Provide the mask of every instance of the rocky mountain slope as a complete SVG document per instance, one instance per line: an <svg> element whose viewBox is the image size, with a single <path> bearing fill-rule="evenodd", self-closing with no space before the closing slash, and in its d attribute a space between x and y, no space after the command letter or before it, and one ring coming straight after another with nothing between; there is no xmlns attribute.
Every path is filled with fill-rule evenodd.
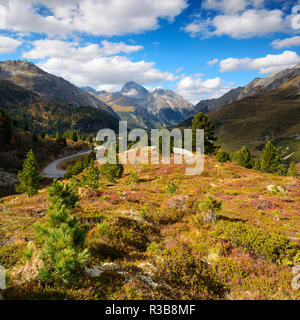
<svg viewBox="0 0 300 320"><path fill-rule="evenodd" d="M107 92L98 92L91 88L82 88L95 95L101 100L110 105L121 118L128 121L130 126L134 126L152 128L162 126L172 126L184 120L190 113L193 107L193 105L188 102L171 90L157 89L151 92L142 86L134 82L128 82L123 87L120 92L111 93Z"/></svg>
<svg viewBox="0 0 300 320"><path fill-rule="evenodd" d="M83 91L64 79L48 73L39 68L35 65L25 60L20 60L16 61L0 61L0 79L4 80L8 80L22 87L38 94L42 97L57 100L67 104L71 104L75 106L91 106L105 111L118 118L118 117L111 108L91 94Z"/></svg>
<svg viewBox="0 0 300 320"><path fill-rule="evenodd" d="M242 99L251 96L269 92L274 90L278 88L285 83L291 80L300 75L300 65L298 65L293 68L270 74L265 78L258 78L254 80L244 87L239 87L232 90L227 93L221 97L217 99L205 100L199 102L194 108L192 113L195 114L199 112L208 112L216 108Z"/></svg>
<svg viewBox="0 0 300 320"><path fill-rule="evenodd" d="M109 113L101 109L88 106L76 106L55 100L40 97L39 95L23 88L10 81L4 80L0 80L0 107L6 110L9 115L18 121L18 125L22 127L27 127L32 132L54 134L58 131L63 132L69 130L78 130L79 132L88 134L97 133L100 129L107 128L118 130L118 119Z"/></svg>

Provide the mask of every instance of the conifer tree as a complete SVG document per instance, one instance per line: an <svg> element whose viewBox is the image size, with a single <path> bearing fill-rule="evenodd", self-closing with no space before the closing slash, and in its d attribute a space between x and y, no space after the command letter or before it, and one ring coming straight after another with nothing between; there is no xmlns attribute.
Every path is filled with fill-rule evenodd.
<svg viewBox="0 0 300 320"><path fill-rule="evenodd" d="M24 162L22 171L19 172L18 177L20 182L19 185L16 185L16 191L19 193L25 193L30 197L31 197L37 194L39 189L41 176L35 156L32 150L31 149L28 153L26 158Z"/></svg>
<svg viewBox="0 0 300 320"><path fill-rule="evenodd" d="M236 153L234 156L234 158L240 166L244 167L249 169L253 167L253 165L250 152L249 151L246 146L243 146L240 151L236 152Z"/></svg>
<svg viewBox="0 0 300 320"><path fill-rule="evenodd" d="M271 173L277 173L280 168L282 169L281 165L281 161L279 156L279 152L277 148L269 141L265 146L263 150L262 158L261 163L261 171Z"/></svg>
<svg viewBox="0 0 300 320"><path fill-rule="evenodd" d="M218 140L215 136L215 127L213 123L210 120L208 116L200 112L194 117L192 122L193 140L192 138L193 151L196 151L196 130L199 129L203 129L204 131L204 150L205 154L214 154L217 149L217 147L213 144Z"/></svg>
<svg viewBox="0 0 300 320"><path fill-rule="evenodd" d="M216 157L217 161L223 164L224 163L228 161L230 161L230 157L229 153L221 149L219 149Z"/></svg>
<svg viewBox="0 0 300 320"><path fill-rule="evenodd" d="M286 176L288 172L288 171L287 167L283 164L280 164L278 167L277 171L276 173L281 176Z"/></svg>
<svg viewBox="0 0 300 320"><path fill-rule="evenodd" d="M48 218L46 224L42 225L38 224L35 225L35 241L41 248L41 258L43 265L40 271L40 277L43 282L51 283L58 282L69 283L76 270L84 265L89 258L89 254L88 250L84 248L84 242L86 229L79 226L77 217L68 211L76 206L78 199L76 195L69 186L55 181L53 187L49 190L50 202L51 203L48 212Z"/></svg>
<svg viewBox="0 0 300 320"><path fill-rule="evenodd" d="M256 158L254 161L253 169L256 170L258 170L258 172L261 168L261 162L259 158Z"/></svg>
<svg viewBox="0 0 300 320"><path fill-rule="evenodd" d="M288 176L294 177L295 178L299 176L298 171L297 173L297 169L295 163L296 162L291 162L290 167L289 165Z"/></svg>

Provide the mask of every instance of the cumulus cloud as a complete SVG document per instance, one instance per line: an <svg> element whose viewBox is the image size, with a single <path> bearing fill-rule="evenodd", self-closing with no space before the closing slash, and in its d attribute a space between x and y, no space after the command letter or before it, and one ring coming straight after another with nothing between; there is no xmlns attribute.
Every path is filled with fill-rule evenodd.
<svg viewBox="0 0 300 320"><path fill-rule="evenodd" d="M10 0L9 4L5 2L7 9L7 29L15 31L27 32L44 33L50 35L71 33L75 32L86 33L99 36L106 36L121 35L129 33L138 33L159 28L159 19L164 19L171 22L188 6L187 0L169 0L165 1L157 0L112 0L108 1L90 0L30 0L26 1L20 0Z"/></svg>
<svg viewBox="0 0 300 320"><path fill-rule="evenodd" d="M172 73L167 72L163 72L158 69L156 69L153 62L147 62L143 61L133 62L127 57L123 56L111 56L107 57L101 56L88 59L87 60L85 54L80 58L79 56L61 57L58 53L57 57L54 56L37 64L39 67L48 72L64 78L79 86L121 85L129 81L134 81L142 84L153 83L157 83L165 81L173 81L177 79Z"/></svg>
<svg viewBox="0 0 300 320"><path fill-rule="evenodd" d="M263 0L212 0L204 0L202 6L205 10L206 9L223 12L226 13L236 13L241 11L245 9L250 5L255 7L259 7L263 4Z"/></svg>
<svg viewBox="0 0 300 320"><path fill-rule="evenodd" d="M283 31L285 27L285 21L283 17L283 12L280 10L263 10L250 9L243 12L234 14L224 14L215 16L212 20L210 19L205 20L197 19L186 26L184 30L192 36L196 36L201 35L205 37L218 36L227 35L237 39L248 38L258 36L262 36L279 31Z"/></svg>
<svg viewBox="0 0 300 320"><path fill-rule="evenodd" d="M285 69L294 67L295 65L300 63L300 58L296 52L290 51L286 51L281 54L277 55L272 55L270 54L264 57L255 59L247 58L238 59L234 58L230 58L220 61L220 72L225 72L243 70L258 70L262 74L266 74L280 71Z"/></svg>
<svg viewBox="0 0 300 320"><path fill-rule="evenodd" d="M0 54L9 53L11 53L15 51L22 43L22 42L13 38L8 37L4 36L0 36Z"/></svg>
<svg viewBox="0 0 300 320"><path fill-rule="evenodd" d="M280 40L278 39L273 41L272 44L273 48L279 49L284 48L289 48L295 46L300 46L300 36L296 36L294 37L288 38Z"/></svg>
<svg viewBox="0 0 300 320"><path fill-rule="evenodd" d="M227 87L222 79L218 77L216 78L204 80L202 78L194 76L188 76L179 81L177 85L177 92L186 99L191 102L195 104L204 99L213 98L219 97L226 93L226 92L231 89Z"/></svg>
<svg viewBox="0 0 300 320"><path fill-rule="evenodd" d="M70 58L70 57L74 60L84 61L92 59L101 56L109 56L117 54L122 52L125 53L130 53L138 51L143 49L143 47L138 45L128 45L123 42L116 43L105 40L101 42L101 47L97 44L89 44L85 46L81 46L76 42L70 42L58 40L44 39L46 40L37 40L32 42L31 44L33 47L31 50L23 53L23 57L29 59L43 59L48 57L65 58Z"/></svg>

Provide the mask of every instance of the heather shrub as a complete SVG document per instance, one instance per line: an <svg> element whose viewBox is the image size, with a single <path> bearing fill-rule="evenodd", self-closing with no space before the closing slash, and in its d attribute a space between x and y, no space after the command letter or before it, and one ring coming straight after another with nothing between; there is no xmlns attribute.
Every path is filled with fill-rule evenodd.
<svg viewBox="0 0 300 320"><path fill-rule="evenodd" d="M172 294L175 295L171 298L184 300L188 299L203 300L219 299L223 297L225 291L225 287L218 278L214 270L205 262L194 257L189 250L182 250L173 248L164 253L162 259L156 261L157 269L155 276L158 282L162 280L172 287Z"/></svg>
<svg viewBox="0 0 300 320"><path fill-rule="evenodd" d="M127 185L134 185L138 183L139 181L139 177L137 172L132 172L129 176L126 182Z"/></svg>
<svg viewBox="0 0 300 320"><path fill-rule="evenodd" d="M220 222L212 234L212 238L230 241L233 247L239 247L243 248L247 251L261 257L273 262L278 262L284 259L289 259L295 255L297 251L296 246L284 235L272 232L268 232L258 228L247 225L241 222L227 223L229 222Z"/></svg>
<svg viewBox="0 0 300 320"><path fill-rule="evenodd" d="M159 209L153 210L147 210L146 216L146 220L154 223L155 224L159 224L164 225L176 223L182 219L184 215L184 211L183 210L179 210L168 208L164 208L164 207Z"/></svg>

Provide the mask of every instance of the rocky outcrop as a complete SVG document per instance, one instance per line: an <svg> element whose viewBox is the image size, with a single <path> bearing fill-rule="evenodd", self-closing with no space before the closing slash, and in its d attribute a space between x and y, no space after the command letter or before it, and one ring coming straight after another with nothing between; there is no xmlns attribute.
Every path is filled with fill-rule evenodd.
<svg viewBox="0 0 300 320"><path fill-rule="evenodd" d="M0 168L0 185L1 187L5 186L9 186L14 185L18 182L18 179L16 175L14 174L9 173L5 171L3 170L5 169Z"/></svg>

